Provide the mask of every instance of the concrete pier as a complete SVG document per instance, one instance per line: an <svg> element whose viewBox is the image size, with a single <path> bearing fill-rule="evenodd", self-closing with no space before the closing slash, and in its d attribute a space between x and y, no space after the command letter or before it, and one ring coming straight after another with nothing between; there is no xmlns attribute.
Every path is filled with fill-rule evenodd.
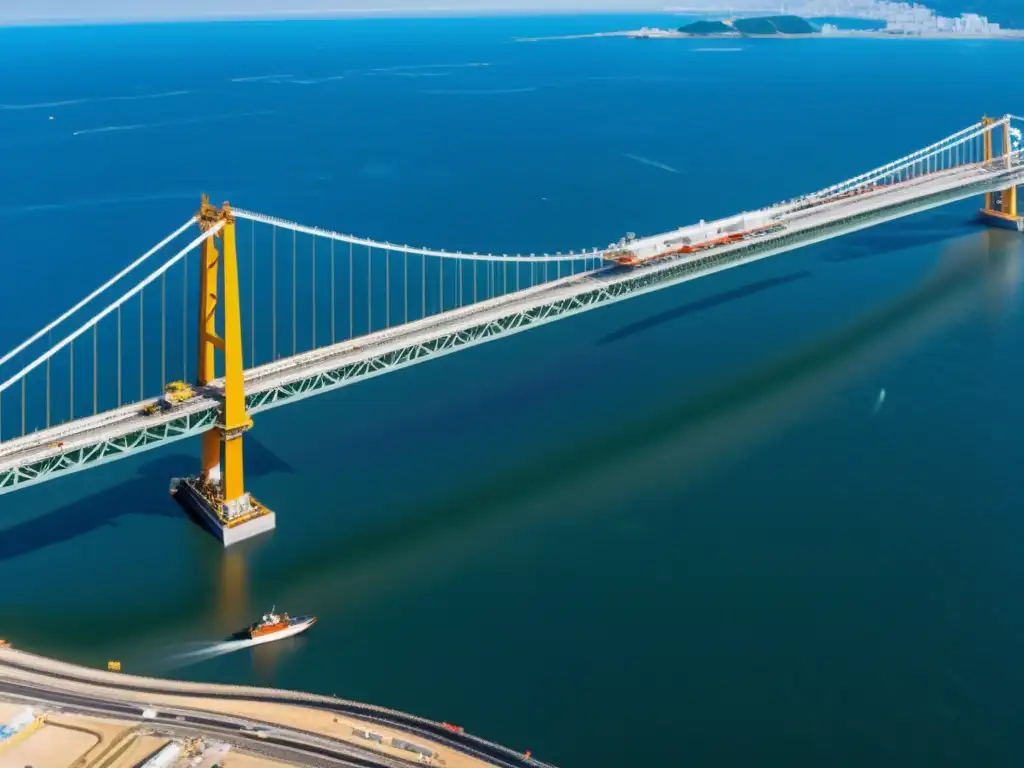
<svg viewBox="0 0 1024 768"><path fill-rule="evenodd" d="M237 543L271 531L277 526L275 513L260 504L248 494L231 504L218 503L203 487L198 477L176 479L172 484L171 493L181 506L198 520L227 547Z"/></svg>
<svg viewBox="0 0 1024 768"><path fill-rule="evenodd" d="M998 211L981 209L979 212L979 217L986 225L997 228L1009 229L1019 232L1024 232L1024 217L1005 214Z"/></svg>

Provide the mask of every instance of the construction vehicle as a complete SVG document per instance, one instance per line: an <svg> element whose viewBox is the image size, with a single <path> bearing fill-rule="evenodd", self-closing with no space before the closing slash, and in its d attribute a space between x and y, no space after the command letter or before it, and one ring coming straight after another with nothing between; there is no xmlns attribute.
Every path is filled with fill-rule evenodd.
<svg viewBox="0 0 1024 768"><path fill-rule="evenodd" d="M175 381L167 384L163 395L158 401L146 405L143 409L143 413L147 415L152 415L158 412L170 410L176 408L189 400L195 396L195 392L191 386L185 382L181 381Z"/></svg>
<svg viewBox="0 0 1024 768"><path fill-rule="evenodd" d="M179 405L195 396L195 393L191 386L182 381L175 381L166 385L163 399L171 407Z"/></svg>
<svg viewBox="0 0 1024 768"><path fill-rule="evenodd" d="M610 243L605 252L604 259L623 266L633 266L638 264L642 261L636 255L630 247L636 242L637 238L635 233L629 232L615 243Z"/></svg>

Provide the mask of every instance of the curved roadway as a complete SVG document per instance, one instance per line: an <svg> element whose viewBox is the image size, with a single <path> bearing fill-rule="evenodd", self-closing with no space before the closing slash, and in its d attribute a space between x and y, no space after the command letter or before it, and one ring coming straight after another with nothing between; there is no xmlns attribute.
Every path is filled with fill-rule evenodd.
<svg viewBox="0 0 1024 768"><path fill-rule="evenodd" d="M65 701L82 705L88 703L120 707L123 712L141 713L142 706L138 702L116 701L61 688L61 683L100 687L111 694L118 691L169 696L262 702L313 707L349 716L365 722L386 726L402 733L423 738L484 762L504 768L551 768L518 752L468 733L452 731L440 723L398 711L363 703L303 692L236 686L191 683L153 678L134 677L94 670L8 649L0 652L0 691L18 692L27 688L36 692L28 695L43 700ZM345 743L273 724L248 721L271 731L293 748L315 746L332 749L347 759L355 748ZM226 722L236 726L247 721L243 718L219 713L201 713L183 706L179 709L201 725L224 728ZM30 675L45 675L47 684L34 683L32 679L3 673L5 669ZM379 761L368 765L387 765ZM364 756L378 754L366 751ZM169 710L161 704L158 709Z"/></svg>
<svg viewBox="0 0 1024 768"><path fill-rule="evenodd" d="M290 764L305 766L343 766L355 768L407 768L409 763L341 744L326 744L314 735L217 714L196 714L195 710L162 707L151 717L144 718L139 704L113 701L107 698L75 693L0 679L0 693L24 699L31 705L43 704L65 712L88 716L102 716L144 724L156 731L182 737L203 736L229 743L242 749ZM266 727L266 735L254 736L255 729Z"/></svg>

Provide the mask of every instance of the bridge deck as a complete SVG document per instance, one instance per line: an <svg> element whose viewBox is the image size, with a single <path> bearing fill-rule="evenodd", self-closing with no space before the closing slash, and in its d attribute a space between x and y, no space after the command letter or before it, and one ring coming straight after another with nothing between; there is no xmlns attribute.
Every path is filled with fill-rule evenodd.
<svg viewBox="0 0 1024 768"><path fill-rule="evenodd" d="M933 173L902 183L800 209L781 206L764 211L779 218L785 229L757 239L722 246L695 254L668 257L631 268L609 267L563 279L398 326L248 370L244 376L248 405L252 413L397 369L611 302L621 300L952 202L1024 181L1024 169L1017 157L1009 168L1003 160ZM142 402L0 443L0 493L204 431L214 426L223 383L218 381L201 390L193 400L171 412L148 416L141 414ZM630 249L642 256L663 252L677 230L637 240Z"/></svg>

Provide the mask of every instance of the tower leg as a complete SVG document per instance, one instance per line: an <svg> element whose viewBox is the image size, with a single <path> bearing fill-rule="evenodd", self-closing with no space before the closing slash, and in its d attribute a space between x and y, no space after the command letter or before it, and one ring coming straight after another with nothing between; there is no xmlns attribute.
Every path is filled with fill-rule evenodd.
<svg viewBox="0 0 1024 768"><path fill-rule="evenodd" d="M212 236L202 243L200 253L199 288L198 349L197 382L201 387L216 378L215 357L218 340L216 332L216 312L218 304L218 276L220 259L215 240ZM220 481L220 436L213 430L202 435L201 462L201 478L209 485L218 486ZM204 208L209 205L204 196L203 204Z"/></svg>
<svg viewBox="0 0 1024 768"><path fill-rule="evenodd" d="M992 227L1007 229L1024 232L1024 217L1019 216L1017 200L1017 187L1011 187L996 194L996 199L979 212L983 222Z"/></svg>
<svg viewBox="0 0 1024 768"><path fill-rule="evenodd" d="M983 133L983 161L986 165L993 159L992 130L990 129ZM992 193L986 191L985 198L984 211L989 211L993 210L992 201ZM987 116L982 119L983 125L990 125L995 121Z"/></svg>
<svg viewBox="0 0 1024 768"><path fill-rule="evenodd" d="M223 352L224 366L223 405L217 426L203 435L201 470L199 476L179 481L173 490L176 498L227 545L273 529L276 522L274 513L262 506L245 491L242 436L253 424L246 410L244 387L244 370L235 228L235 222L227 203L220 210L211 205L204 194L198 219L204 231L221 223L222 227L217 235L223 242L223 255L219 254L213 236L204 241L201 251L198 384L204 386L215 380L216 350ZM223 337L216 335L217 308L220 304L223 315ZM218 271L223 272L223 295L219 292Z"/></svg>
<svg viewBox="0 0 1024 768"><path fill-rule="evenodd" d="M1017 203L1017 187L1012 187L1002 193L1002 211L1005 215L1016 218L1018 216Z"/></svg>

